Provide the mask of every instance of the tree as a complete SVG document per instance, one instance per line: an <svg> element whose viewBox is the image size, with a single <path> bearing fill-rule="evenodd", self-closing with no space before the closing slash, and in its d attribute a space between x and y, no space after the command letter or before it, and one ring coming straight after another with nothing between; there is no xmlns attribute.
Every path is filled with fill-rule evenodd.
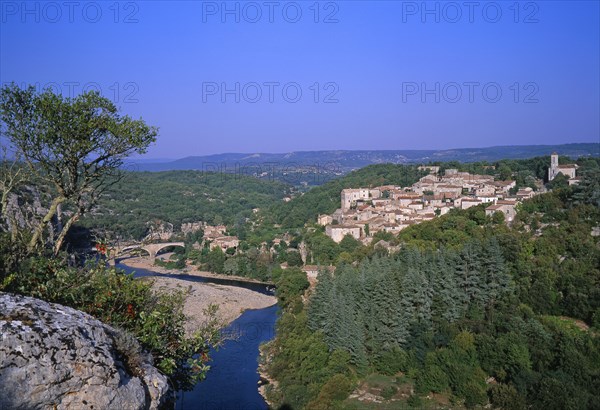
<svg viewBox="0 0 600 410"><path fill-rule="evenodd" d="M289 266L302 266L303 264L302 258L299 252L297 251L292 251L287 253L287 262Z"/></svg>
<svg viewBox="0 0 600 410"><path fill-rule="evenodd" d="M343 289L334 287L331 293L330 310L331 314L325 319L324 328L324 338L331 349L342 349L348 351L352 357L351 361L360 369L366 365L366 357L364 348L363 319L354 308L353 294L351 292L345 293Z"/></svg>
<svg viewBox="0 0 600 410"><path fill-rule="evenodd" d="M223 268L224 273L232 275L238 275L239 273L239 267L238 258L234 257L230 257L224 261Z"/></svg>
<svg viewBox="0 0 600 410"><path fill-rule="evenodd" d="M333 279L329 270L325 269L319 272L317 278L317 282L314 293L312 294L308 308L308 321L309 327L313 330L322 329L327 318L330 313L329 309L330 295L331 295Z"/></svg>
<svg viewBox="0 0 600 410"><path fill-rule="evenodd" d="M555 189L564 188L569 186L568 180L570 178L562 173L558 173L553 180L547 183L547 187L551 189Z"/></svg>
<svg viewBox="0 0 600 410"><path fill-rule="evenodd" d="M400 307L402 312L401 317L408 319L411 323L414 322L428 323L431 318L431 307L433 296L433 291L428 280L423 271L414 265L409 267L407 272L401 279Z"/></svg>
<svg viewBox="0 0 600 410"><path fill-rule="evenodd" d="M600 208L600 168L588 168L582 172L582 179L580 183L576 188L576 191L574 195L575 199L585 203L588 203Z"/></svg>
<svg viewBox="0 0 600 410"><path fill-rule="evenodd" d="M305 290L309 287L309 283L307 279L306 274L297 268L288 268L281 275L280 280L277 281L277 286L276 293L279 300L283 307L287 306L295 299L299 299Z"/></svg>
<svg viewBox="0 0 600 410"><path fill-rule="evenodd" d="M482 268L480 272L483 276L481 283L484 293L483 297L490 319L493 319L493 312L495 305L500 298L511 290L511 284L505 261L502 254L502 249L495 238L484 244L485 256L482 261Z"/></svg>
<svg viewBox="0 0 600 410"><path fill-rule="evenodd" d="M375 313L371 319L374 325L374 335L373 346L376 351L384 352L389 350L398 344L398 335L402 335L405 331L405 323L397 320L400 314L399 310L399 306L395 301L397 297L396 291L389 282L379 281L376 285L374 294L373 311Z"/></svg>
<svg viewBox="0 0 600 410"><path fill-rule="evenodd" d="M340 240L339 246L341 250L346 252L351 253L357 248L361 246L361 243L357 240L351 235L347 233L341 241Z"/></svg>
<svg viewBox="0 0 600 410"><path fill-rule="evenodd" d="M93 207L104 190L122 177L120 170L125 158L134 153L142 154L156 138L158 132L157 128L149 126L142 120L134 120L127 116L120 115L115 105L97 92L91 91L72 98L55 94L49 89L39 92L32 86L23 90L13 83L0 89L0 120L3 124L4 133L35 175L55 190L49 209L35 228L28 246L30 252L40 243L44 230L59 210L60 204L71 204L75 209L60 231L54 245L54 252L58 252L69 229L81 216Z"/></svg>
<svg viewBox="0 0 600 410"><path fill-rule="evenodd" d="M498 169L499 178L502 180L507 180L511 179L512 175L512 171L510 167L506 164L502 164Z"/></svg>
<svg viewBox="0 0 600 410"><path fill-rule="evenodd" d="M493 213L492 218L492 222L497 225L501 225L501 224L505 223L505 216L503 212L497 212L497 211Z"/></svg>
<svg viewBox="0 0 600 410"><path fill-rule="evenodd" d="M460 259L456 267L457 278L459 287L462 292L462 300L465 307L470 304L474 304L478 305L482 302L483 296L483 280L481 273L482 269L481 262L482 264L481 256L478 251L479 245L474 242L468 242L465 246L460 254Z"/></svg>
<svg viewBox="0 0 600 410"><path fill-rule="evenodd" d="M332 263L336 260L339 253L339 245L323 233L320 232L311 237L307 241L315 263L323 265L327 265Z"/></svg>
<svg viewBox="0 0 600 410"><path fill-rule="evenodd" d="M206 268L211 272L219 273L223 273L225 266L224 266L226 259L226 255L219 246L216 246L207 254L205 260L206 264Z"/></svg>
<svg viewBox="0 0 600 410"><path fill-rule="evenodd" d="M434 296L432 304L432 311L434 319L438 321L454 322L462 315L461 297L460 290L456 278L453 265L445 258L448 252L444 250L431 264L433 274L431 282L433 286Z"/></svg>

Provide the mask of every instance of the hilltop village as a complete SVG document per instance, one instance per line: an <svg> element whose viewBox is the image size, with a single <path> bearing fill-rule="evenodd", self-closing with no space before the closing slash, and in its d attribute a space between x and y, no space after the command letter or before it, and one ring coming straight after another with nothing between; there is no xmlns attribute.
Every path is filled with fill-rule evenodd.
<svg viewBox="0 0 600 410"><path fill-rule="evenodd" d="M536 191L529 187L515 190L516 181L496 181L493 176L472 174L454 169L446 169L443 175L440 175L440 166L422 166L418 169L429 171L429 175L423 177L410 187L401 187L388 185L369 188L345 189L341 191L341 207L331 215L319 215L317 223L325 226L326 234L338 243L348 234L367 245L372 241L373 235L378 232L383 231L396 234L408 226L432 219L447 213L453 208L465 209L482 204L492 204L486 208L486 215L490 216L497 212L503 214L506 223L511 223L516 215L516 205L523 200L546 191L541 180L536 185L540 188ZM569 184L576 184L580 180L576 176L577 165L558 165L558 154L553 152L547 178L552 181L560 172L567 177Z"/></svg>
<svg viewBox="0 0 600 410"><path fill-rule="evenodd" d="M325 227L325 234L338 244L348 235L366 245L371 244L377 232L398 233L407 227L446 214L453 209L466 209L485 203L485 214L508 224L512 223L516 215L518 204L524 200L548 191L540 178L529 185L536 188L529 187L519 188L515 180L495 180L494 175L480 175L432 165L423 165L418 168L427 174L410 186L404 187L392 185L340 190L340 207L331 214L320 215L316 218L318 224ZM181 233L185 235L202 230L202 237L192 245L195 250L200 251L207 248L210 252L218 248L232 259L233 256L243 254L240 250L241 240L229 232L226 225L210 225L204 222L194 222L181 224ZM570 185L577 184L580 179L577 175L577 165L558 164L558 154L552 154L547 173L549 182L561 174ZM302 241L298 246L297 251L301 260L300 266L310 279L315 279L319 269L317 265L306 265L314 260L309 255L306 243ZM260 244L259 252L275 255L281 242L289 243L293 240L289 232L273 239L270 245L265 241ZM161 233L161 240L172 239L173 230L171 225L168 230L152 232L153 237ZM281 263L281 267L285 269L289 266L287 261ZM252 209L255 214L259 209Z"/></svg>
<svg viewBox="0 0 600 410"><path fill-rule="evenodd" d="M454 208L465 209L482 204L490 204L485 208L486 216L491 216L496 213L503 213L505 223L511 224L516 214L516 206L522 201L547 191L542 180L536 181L537 191L529 187L517 189L515 180L497 180L491 175L482 175L460 172L456 169L445 169L443 176L439 166L423 165L418 168L429 173L410 187L387 185L367 188L345 189L341 191L339 208L332 215L318 215L317 223L325 227L326 234L338 244L348 234L367 246L372 240L375 233L382 231L396 234L406 227L444 215ZM204 225L204 241L210 242L210 248L219 247L224 251L239 247L239 239L234 236L227 236L225 225L214 226ZM570 186L579 183L580 177L576 176L577 164L558 164L558 154L553 152L548 170L548 181L552 181L558 174L564 174Z"/></svg>

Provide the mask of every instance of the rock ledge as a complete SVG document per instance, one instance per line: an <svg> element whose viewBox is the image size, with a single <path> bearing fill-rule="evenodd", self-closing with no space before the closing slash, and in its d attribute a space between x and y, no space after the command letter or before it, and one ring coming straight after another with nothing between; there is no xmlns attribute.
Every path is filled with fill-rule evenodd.
<svg viewBox="0 0 600 410"><path fill-rule="evenodd" d="M89 315L75 309L29 297L0 292L0 409L7 409L162 409L170 399L170 395L167 378L154 368L151 355L142 353L137 341L123 332L101 322Z"/></svg>

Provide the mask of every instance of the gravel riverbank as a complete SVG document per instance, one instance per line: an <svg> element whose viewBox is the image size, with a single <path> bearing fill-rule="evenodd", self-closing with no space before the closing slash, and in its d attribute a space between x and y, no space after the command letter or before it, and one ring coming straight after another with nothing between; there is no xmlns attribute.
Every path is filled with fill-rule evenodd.
<svg viewBox="0 0 600 410"><path fill-rule="evenodd" d="M247 309L261 309L275 304L277 300L274 296L266 295L247 289L235 286L229 286L211 283L200 283L183 281L174 276L169 277L174 271L154 266L152 261L145 258L132 258L120 262L130 267L146 269L165 274L165 276L151 277L156 288L184 290L188 294L184 308L184 312L190 319L186 325L186 332L191 333L205 322L206 318L204 312L212 303L220 306L217 315L219 319L225 326L237 318ZM193 274L189 268L180 273Z"/></svg>

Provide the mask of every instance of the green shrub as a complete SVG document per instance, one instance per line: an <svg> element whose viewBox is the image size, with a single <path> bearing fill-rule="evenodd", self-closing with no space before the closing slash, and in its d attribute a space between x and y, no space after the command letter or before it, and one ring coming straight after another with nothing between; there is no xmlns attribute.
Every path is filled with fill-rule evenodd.
<svg viewBox="0 0 600 410"><path fill-rule="evenodd" d="M389 400L397 393L398 389L394 386L387 386L382 390L381 395L385 400Z"/></svg>
<svg viewBox="0 0 600 410"><path fill-rule="evenodd" d="M392 349L384 352L379 355L373 360L373 364L377 372L387 375L394 375L401 371L407 371L408 356L406 352L398 347Z"/></svg>
<svg viewBox="0 0 600 410"><path fill-rule="evenodd" d="M169 261L164 261L158 258L154 259L154 265L168 269L184 269L186 266L185 257L182 255L178 255L174 254L170 256Z"/></svg>
<svg viewBox="0 0 600 410"><path fill-rule="evenodd" d="M527 408L524 397L520 395L514 386L505 384L498 384L491 387L490 391L491 401L494 406L495 407L507 410L521 410Z"/></svg>
<svg viewBox="0 0 600 410"><path fill-rule="evenodd" d="M429 365L419 372L417 379L417 390L422 393L435 392L439 393L443 392L449 388L449 381L448 376L438 365Z"/></svg>
<svg viewBox="0 0 600 410"><path fill-rule="evenodd" d="M341 374L337 374L332 377L324 384L315 400L307 404L306 408L312 410L330 409L335 402L340 402L348 397L348 396L352 391L354 387L354 383L345 375Z"/></svg>
<svg viewBox="0 0 600 410"><path fill-rule="evenodd" d="M423 406L423 401L420 396L416 395L412 395L407 399L407 403L410 407L415 408L422 408Z"/></svg>
<svg viewBox="0 0 600 410"><path fill-rule="evenodd" d="M336 374L325 383L321 390L320 395L321 396L332 401L340 401L345 399L352 391L353 387L353 383L347 376L340 374Z"/></svg>
<svg viewBox="0 0 600 410"><path fill-rule="evenodd" d="M474 380L467 383L464 387L463 392L464 390L465 406L469 408L474 407L478 405L483 405L487 403L487 395L485 385Z"/></svg>

